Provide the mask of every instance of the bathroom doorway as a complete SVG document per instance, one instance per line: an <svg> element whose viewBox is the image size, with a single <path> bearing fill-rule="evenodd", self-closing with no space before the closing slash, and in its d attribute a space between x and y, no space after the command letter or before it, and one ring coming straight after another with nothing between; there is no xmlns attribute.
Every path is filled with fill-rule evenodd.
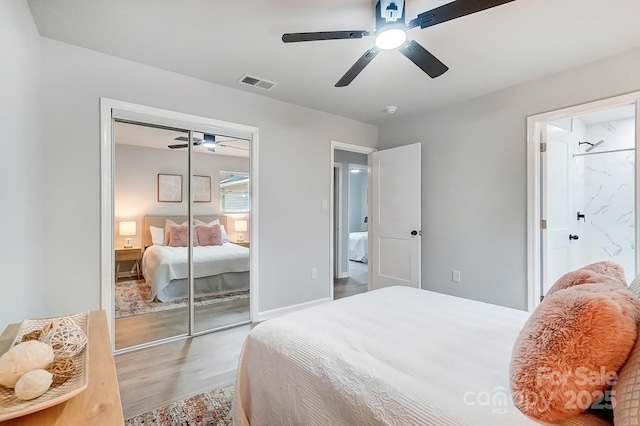
<svg viewBox="0 0 640 426"><path fill-rule="evenodd" d="M537 241L539 255L530 257L530 269L537 263L539 274L530 274L530 308L535 307L553 284L564 274L588 264L608 260L624 267L627 283L634 279L638 270L638 254L636 248L638 237L637 225L638 213L636 191L638 177L636 171L638 132L637 96L628 96L617 99L599 102L552 113L547 118L533 122L534 132L529 136L538 140L537 195L528 217L536 222L530 224L538 236L529 238ZM530 250L536 248L530 239ZM534 219L536 212L540 220Z"/></svg>

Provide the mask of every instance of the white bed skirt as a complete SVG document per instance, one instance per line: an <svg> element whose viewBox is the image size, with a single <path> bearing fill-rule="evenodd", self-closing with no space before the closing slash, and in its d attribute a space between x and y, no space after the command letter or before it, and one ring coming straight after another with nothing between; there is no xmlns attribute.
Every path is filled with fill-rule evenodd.
<svg viewBox="0 0 640 426"><path fill-rule="evenodd" d="M236 273L226 273L218 275L199 278L196 278L194 283L195 289L195 297L201 297L218 295L233 292L250 290L250 272L238 272ZM180 279L178 280L173 280L156 295L157 299L162 302L167 302L188 297L188 283L187 279Z"/></svg>

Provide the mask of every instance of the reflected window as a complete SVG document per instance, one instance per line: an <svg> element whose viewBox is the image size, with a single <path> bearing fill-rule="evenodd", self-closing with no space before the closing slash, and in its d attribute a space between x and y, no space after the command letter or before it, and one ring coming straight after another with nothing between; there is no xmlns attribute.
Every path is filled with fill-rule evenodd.
<svg viewBox="0 0 640 426"><path fill-rule="evenodd" d="M234 172L220 171L220 178L221 212L249 212L250 208L249 185L249 174L242 172Z"/></svg>

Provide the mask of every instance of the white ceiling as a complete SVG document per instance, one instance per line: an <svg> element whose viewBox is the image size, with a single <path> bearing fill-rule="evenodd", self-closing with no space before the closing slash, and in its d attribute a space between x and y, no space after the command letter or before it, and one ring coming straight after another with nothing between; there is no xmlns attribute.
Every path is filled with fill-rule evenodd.
<svg viewBox="0 0 640 426"><path fill-rule="evenodd" d="M337 0L309 1L274 0L234 1L207 0L28 0L41 35L123 58L281 100L379 125L399 117L413 115L481 95L582 64L640 47L640 0L521 0L425 29L415 28L408 34L451 68L441 77L431 79L397 51L382 52L347 88L335 88L334 84L374 42L373 38L283 44L280 37L287 32L374 29L374 17L371 0ZM413 19L417 14L449 2L445 0L408 0L406 6L407 20ZM241 85L236 82L245 73L279 83L272 91ZM387 105L398 105L398 112L392 116L383 112Z"/></svg>
<svg viewBox="0 0 640 426"><path fill-rule="evenodd" d="M168 145L183 144L187 142L181 141L176 141L175 137L182 137L188 134L184 132L120 122L114 124L114 140L116 144L135 145L149 148L168 149ZM216 155L243 157L249 158L249 141L237 139L233 139L216 135L215 139L218 144L215 148L215 152L209 151L206 147L200 146L194 146L194 152ZM186 149L176 149L180 152L186 153Z"/></svg>
<svg viewBox="0 0 640 426"><path fill-rule="evenodd" d="M628 105L622 107L611 109L606 110L580 116L578 117L585 125L597 124L614 121L631 118L635 117L635 105Z"/></svg>

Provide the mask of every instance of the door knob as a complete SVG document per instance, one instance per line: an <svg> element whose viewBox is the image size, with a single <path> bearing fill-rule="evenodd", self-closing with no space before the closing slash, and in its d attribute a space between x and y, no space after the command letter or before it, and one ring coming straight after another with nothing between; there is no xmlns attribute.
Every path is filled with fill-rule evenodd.
<svg viewBox="0 0 640 426"><path fill-rule="evenodd" d="M411 235L414 236L416 236L418 233L418 231L414 230L412 232L411 230Z"/></svg>
<svg viewBox="0 0 640 426"><path fill-rule="evenodd" d="M569 237L570 240L578 240L579 238L579 236L577 235L570 234Z"/></svg>

